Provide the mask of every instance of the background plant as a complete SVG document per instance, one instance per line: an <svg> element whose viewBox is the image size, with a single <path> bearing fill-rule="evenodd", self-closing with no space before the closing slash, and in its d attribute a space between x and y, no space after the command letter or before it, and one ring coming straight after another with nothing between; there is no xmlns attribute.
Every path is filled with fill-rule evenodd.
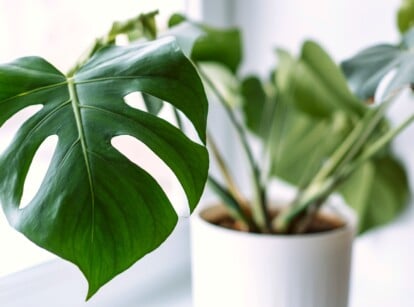
<svg viewBox="0 0 414 307"><path fill-rule="evenodd" d="M310 219L331 193L339 192L359 214L360 232L393 220L407 204L408 192L408 182L403 166L393 154L388 143L392 135L401 128L392 128L384 116L389 102L381 106L370 106L352 93L342 72L321 47L313 42L306 42L298 59L281 49L277 53L278 64L268 80L263 81L255 76L241 77L234 68L218 63L211 64L214 58L208 59L210 67L199 63L198 67L207 88L222 104L237 133L246 158L246 168L250 171L254 196L249 202L237 187L220 151L212 140L209 147L222 172L222 180L210 177L210 185L221 198L235 219L241 220L252 231L275 232L304 232ZM268 211L268 184L275 176L284 179L300 188L299 196L291 207L277 219L272 221ZM254 156L249 132L261 140L262 156ZM242 49L242 41L237 43L219 45L234 51L236 47ZM293 222L300 226L296 229L292 229ZM212 39L205 35L204 40Z"/></svg>

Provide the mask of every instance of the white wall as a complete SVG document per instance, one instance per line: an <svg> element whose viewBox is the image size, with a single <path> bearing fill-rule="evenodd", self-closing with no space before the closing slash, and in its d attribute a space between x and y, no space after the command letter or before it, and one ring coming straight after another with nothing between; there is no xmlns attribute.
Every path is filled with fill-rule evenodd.
<svg viewBox="0 0 414 307"><path fill-rule="evenodd" d="M385 1L371 0L344 0L340 1L324 0L255 0L235 0L234 23L242 27L246 44L245 54L246 60L244 71L264 73L268 71L268 65L275 62L272 51L276 46L286 48L292 51L298 51L304 39L314 39L320 42L337 61L353 54L358 50L371 44L381 42L394 42L398 37L395 22L395 12L401 0L389 0Z"/></svg>

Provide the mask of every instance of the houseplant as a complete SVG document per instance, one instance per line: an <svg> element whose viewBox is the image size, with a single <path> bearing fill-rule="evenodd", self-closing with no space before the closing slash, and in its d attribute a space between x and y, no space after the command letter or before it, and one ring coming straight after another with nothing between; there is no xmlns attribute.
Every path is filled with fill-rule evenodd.
<svg viewBox="0 0 414 307"><path fill-rule="evenodd" d="M282 50L278 51L279 64L269 83L263 86L255 76L240 82L235 75L232 85L240 83L243 104L229 110L229 119L234 122L247 155L256 191L256 199L250 200L251 207L246 210L249 199L243 197L235 185L230 173L213 141L212 150L223 173L225 188L216 180L210 177L210 183L229 210L231 218L210 208L202 212L201 217L196 217L193 230L195 306L307 306L347 306L347 281L349 270L343 268L349 264L349 242L352 231L334 232L338 237L328 233L317 236L307 235L303 236L271 238L266 232L293 233L306 233L312 218L333 191L339 191L357 210L360 216L359 229L363 231L393 219L407 203L407 179L403 168L386 145L401 130L412 122L412 116L396 128L391 127L385 118L385 112L394 99L390 97L380 106L370 106L352 94L341 71L318 45L308 41L303 47L298 60ZM269 202L255 204L268 188L261 180L266 169L258 166L245 135L245 127L249 127L262 140L267 154L270 158L269 173L286 179L302 188L293 204L275 218L269 214ZM225 107L232 105L214 84L218 77L208 76L201 65L200 70L203 78ZM227 227L240 230L266 233L259 236L221 229L210 223L221 223ZM339 235L343 236L343 245L327 244L322 238L330 237L338 243ZM245 123L237 122L235 112L244 113ZM276 250L269 256L270 245ZM366 63L359 63L362 70ZM255 279L259 275L263 282ZM352 215L349 221L352 229Z"/></svg>
<svg viewBox="0 0 414 307"><path fill-rule="evenodd" d="M384 148L380 155L371 156L371 150L380 144L390 130L383 116L385 104L378 109L366 106L348 90L345 79L339 69L319 46L311 42L306 42L298 60L283 51L279 51L280 60L273 82L267 89L269 97L257 78L249 78L242 83L245 101L243 108L248 126L261 138L273 165L268 166L270 175L276 174L298 185L303 185L295 204L269 222L270 226L256 221L256 215L248 213L243 218L245 200L239 201L240 193L232 192L233 184L225 191L219 187L215 187L231 205L238 228L264 232L295 233L306 233L312 216L338 186L360 213L360 229L365 230L396 215L405 204L407 193L407 183L404 171L388 149ZM351 229L329 232L319 235L306 235L285 237L262 235L250 236L218 229L196 218L193 232L195 293L196 306L226 306L232 301L239 306L303 306L307 304L317 306L347 306L347 280L349 272L349 245L352 235L352 217L349 221ZM384 203L378 204L379 197L372 197L363 193L382 193ZM378 205L390 209L374 216L373 212ZM273 254L268 255L264 253L273 248ZM263 213L264 220L273 218ZM266 186L260 186L259 191L267 190ZM255 279L259 275L264 284ZM329 237L335 242L326 243ZM210 212L201 213L205 217ZM344 241L338 241L340 235ZM279 110L272 114L272 109Z"/></svg>
<svg viewBox="0 0 414 307"><path fill-rule="evenodd" d="M161 243L173 228L176 218L168 200L151 178L115 152L109 144L110 137L121 134L130 134L142 140L158 154L176 174L187 193L191 209L195 207L207 176L207 159L205 149L185 138L181 132L154 117L165 99L188 117L203 141L205 133L206 102L200 80L194 68L179 50L173 39L169 38L122 47L106 46L112 45L116 34L125 33L134 38L146 37L153 38L156 32L151 14L141 16L124 24L116 24L109 34L95 43L83 59L65 76L39 58L26 58L0 67L1 118L2 122L23 107L46 100L44 108L23 125L14 142L1 158L1 200L5 212L11 224L39 245L78 265L89 281L89 298L103 284ZM207 33L195 45L190 55L207 87L221 99L246 151L254 181L253 211L245 208L246 202L233 183L225 164L219 163L227 181L225 186L210 175L209 182L228 207L232 218L236 219L241 228L259 232L306 232L310 219L338 184L372 157L392 138L383 116L384 107L368 109L348 91L339 71L322 49L312 42L304 45L302 58L298 60L280 51L281 64L264 87L256 77L244 80L241 85L242 109L245 113L246 125L237 118L237 112L228 103L228 99L215 83L219 78L214 78L202 62L220 63L219 72L238 83L237 68L240 61L241 45L237 31L221 31L197 24L189 24ZM278 215L272 223L267 206L264 180L281 171L273 167L259 169L245 132L247 126L262 139L267 155L277 162L288 155L275 135L283 135L283 140L294 140L293 136L285 136L281 118L288 110L291 114L289 120L314 124L306 115L319 116L318 122L331 126L343 128L335 139L341 146L333 154L337 163L323 165L315 180L307 180L292 207ZM44 138L55 133L62 139L55 154L55 159L38 194L26 209L19 210L19 202L26 172L36 149ZM150 95L144 95L150 114L132 110L120 99L128 93L139 90ZM93 162L100 166L92 172L84 149L89 146L94 150L89 154L94 156L95 149L116 163L117 171L108 163ZM403 184L396 193L391 184L391 200L397 194L406 195L406 185L404 173L386 149L385 154ZM303 106L309 90L309 80L323 90L316 91L318 105L310 110ZM297 74L305 69L308 56L317 58L316 77L297 78ZM109 120L84 109L97 110L97 103L111 111L122 114L122 118ZM68 111L54 122L47 122L67 106L55 107L61 97L66 97ZM77 159L62 158L62 151L79 146ZM171 20L171 26L182 24L184 17L176 15ZM131 83L123 82L112 77L126 73ZM142 235L153 235L153 242L135 240ZM125 204L129 214L121 216L119 203ZM100 183L99 195L90 189L96 181ZM113 178L119 178L119 184L108 183L107 173ZM24 134L31 129L37 130L29 139L24 139ZM45 93L27 91L46 86ZM57 164L60 159L71 165L60 168ZM212 145L212 151L219 162L221 155ZM103 87L90 81L97 78L105 83ZM179 39L185 39L186 35L174 28ZM328 71L336 77L331 79L324 74ZM260 111L269 105L273 112ZM404 197L394 202L399 208ZM83 169L76 168L80 160L84 165ZM134 116L134 124L129 124L129 116ZM81 138L89 133L94 139ZM371 226L379 221L370 219ZM189 105L189 99L199 103ZM274 113L280 107L286 111ZM261 121L267 129L260 129ZM148 212L155 204L161 205ZM154 223L159 227L154 234ZM73 202L74 197L83 201ZM89 96L93 100L84 103ZM94 257L99 249L100 257ZM91 218L97 211L99 216ZM394 210L387 218L394 216ZM39 128L48 123L45 129Z"/></svg>

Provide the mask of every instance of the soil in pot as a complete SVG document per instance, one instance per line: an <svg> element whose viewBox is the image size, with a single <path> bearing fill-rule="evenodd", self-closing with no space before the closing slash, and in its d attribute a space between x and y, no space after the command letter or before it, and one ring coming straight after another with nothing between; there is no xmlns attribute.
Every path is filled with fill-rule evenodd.
<svg viewBox="0 0 414 307"><path fill-rule="evenodd" d="M339 218L330 214L320 213L316 213L313 217L309 222L306 228L306 232L300 232L308 234L325 232L337 229L344 227L345 223ZM207 214L203 215L203 218L210 223L222 227L238 231L250 232L243 223L234 219L227 213L225 208L220 206L220 210L216 210L214 214ZM291 229L297 229L299 225L304 220L298 220L296 225L294 224ZM279 212L278 210L273 210L270 215L273 219ZM289 233L294 235L294 230Z"/></svg>

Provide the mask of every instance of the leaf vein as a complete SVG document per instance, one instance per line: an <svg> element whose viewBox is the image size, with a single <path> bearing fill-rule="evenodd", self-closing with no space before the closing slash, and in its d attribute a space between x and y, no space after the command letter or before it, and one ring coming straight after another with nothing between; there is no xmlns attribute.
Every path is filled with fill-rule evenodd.
<svg viewBox="0 0 414 307"><path fill-rule="evenodd" d="M68 87L72 104L73 111L75 118L76 123L80 141L82 149L82 152L87 173L89 186L91 197L92 214L91 219L92 219L91 224L92 231L91 232L91 242L94 243L95 218L95 195L93 179L91 167L88 154L87 148L87 144L85 134L83 127L83 123L82 116L80 110L81 106L77 94L76 89L76 85L73 79L68 79Z"/></svg>

